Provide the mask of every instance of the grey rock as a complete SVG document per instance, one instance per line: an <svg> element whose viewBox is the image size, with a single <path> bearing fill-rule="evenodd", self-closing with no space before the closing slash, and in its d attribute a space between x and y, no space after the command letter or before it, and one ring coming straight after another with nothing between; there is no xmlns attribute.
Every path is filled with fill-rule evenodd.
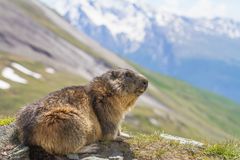
<svg viewBox="0 0 240 160"><path fill-rule="evenodd" d="M89 152L78 154L74 156L62 156L52 155L46 152L40 148L30 148L23 146L21 146L17 140L15 132L15 125L13 122L12 124L5 126L0 126L0 159L3 160L30 160L29 155L34 158L34 160L40 159L43 160L71 160L73 159L88 160L132 160L133 158L133 154L130 148L129 144L123 141L119 141L99 142L93 145L98 146L96 151L95 149L93 153Z"/></svg>

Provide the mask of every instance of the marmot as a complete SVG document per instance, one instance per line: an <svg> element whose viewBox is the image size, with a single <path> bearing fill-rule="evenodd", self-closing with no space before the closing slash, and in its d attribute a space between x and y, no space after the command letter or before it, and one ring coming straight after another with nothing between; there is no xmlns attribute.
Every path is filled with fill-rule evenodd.
<svg viewBox="0 0 240 160"><path fill-rule="evenodd" d="M42 148L46 151L52 154L64 155L69 154L78 153L82 147L100 140L114 140L117 136L120 124L126 113L132 107L136 100L146 89L148 85L147 79L143 76L129 69L115 69L107 72L98 77L94 78L88 85L67 87L51 93L47 96L32 104L26 106L18 113L16 122L19 138L23 145L30 146L38 146Z"/></svg>

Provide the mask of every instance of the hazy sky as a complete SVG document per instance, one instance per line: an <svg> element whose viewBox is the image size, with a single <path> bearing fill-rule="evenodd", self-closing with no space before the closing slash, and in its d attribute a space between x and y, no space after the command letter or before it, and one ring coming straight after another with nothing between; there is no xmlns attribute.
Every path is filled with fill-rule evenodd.
<svg viewBox="0 0 240 160"><path fill-rule="evenodd" d="M154 6L156 6L157 9L161 9L175 13L195 17L206 17L210 18L218 16L222 17L226 17L234 19L240 21L240 0L142 0L148 3L149 3Z"/></svg>

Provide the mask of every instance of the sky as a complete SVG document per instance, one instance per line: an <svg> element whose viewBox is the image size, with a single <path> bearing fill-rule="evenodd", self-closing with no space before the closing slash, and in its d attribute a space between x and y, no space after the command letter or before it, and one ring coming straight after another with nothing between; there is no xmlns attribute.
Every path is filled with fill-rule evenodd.
<svg viewBox="0 0 240 160"><path fill-rule="evenodd" d="M223 17L230 18L235 20L240 21L240 0L142 0L146 3L148 3L156 8L160 10L163 10L174 13L188 16L193 17L205 17L209 18L218 17Z"/></svg>

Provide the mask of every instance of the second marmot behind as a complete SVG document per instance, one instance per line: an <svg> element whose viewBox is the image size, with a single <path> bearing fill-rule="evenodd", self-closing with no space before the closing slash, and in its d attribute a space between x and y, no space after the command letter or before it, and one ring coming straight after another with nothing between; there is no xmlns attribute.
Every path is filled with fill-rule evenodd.
<svg viewBox="0 0 240 160"><path fill-rule="evenodd" d="M86 86L78 86L68 87L58 91L54 92L34 103L29 105L22 109L18 115L16 124L19 132L19 138L24 145L29 146L40 146L49 153L62 155L79 152L83 146L93 143L99 140L114 140L118 133L120 124L126 113L134 104L136 100L146 89L148 85L148 82L145 77L133 71L126 69L115 69L107 72L100 76L95 78Z"/></svg>

